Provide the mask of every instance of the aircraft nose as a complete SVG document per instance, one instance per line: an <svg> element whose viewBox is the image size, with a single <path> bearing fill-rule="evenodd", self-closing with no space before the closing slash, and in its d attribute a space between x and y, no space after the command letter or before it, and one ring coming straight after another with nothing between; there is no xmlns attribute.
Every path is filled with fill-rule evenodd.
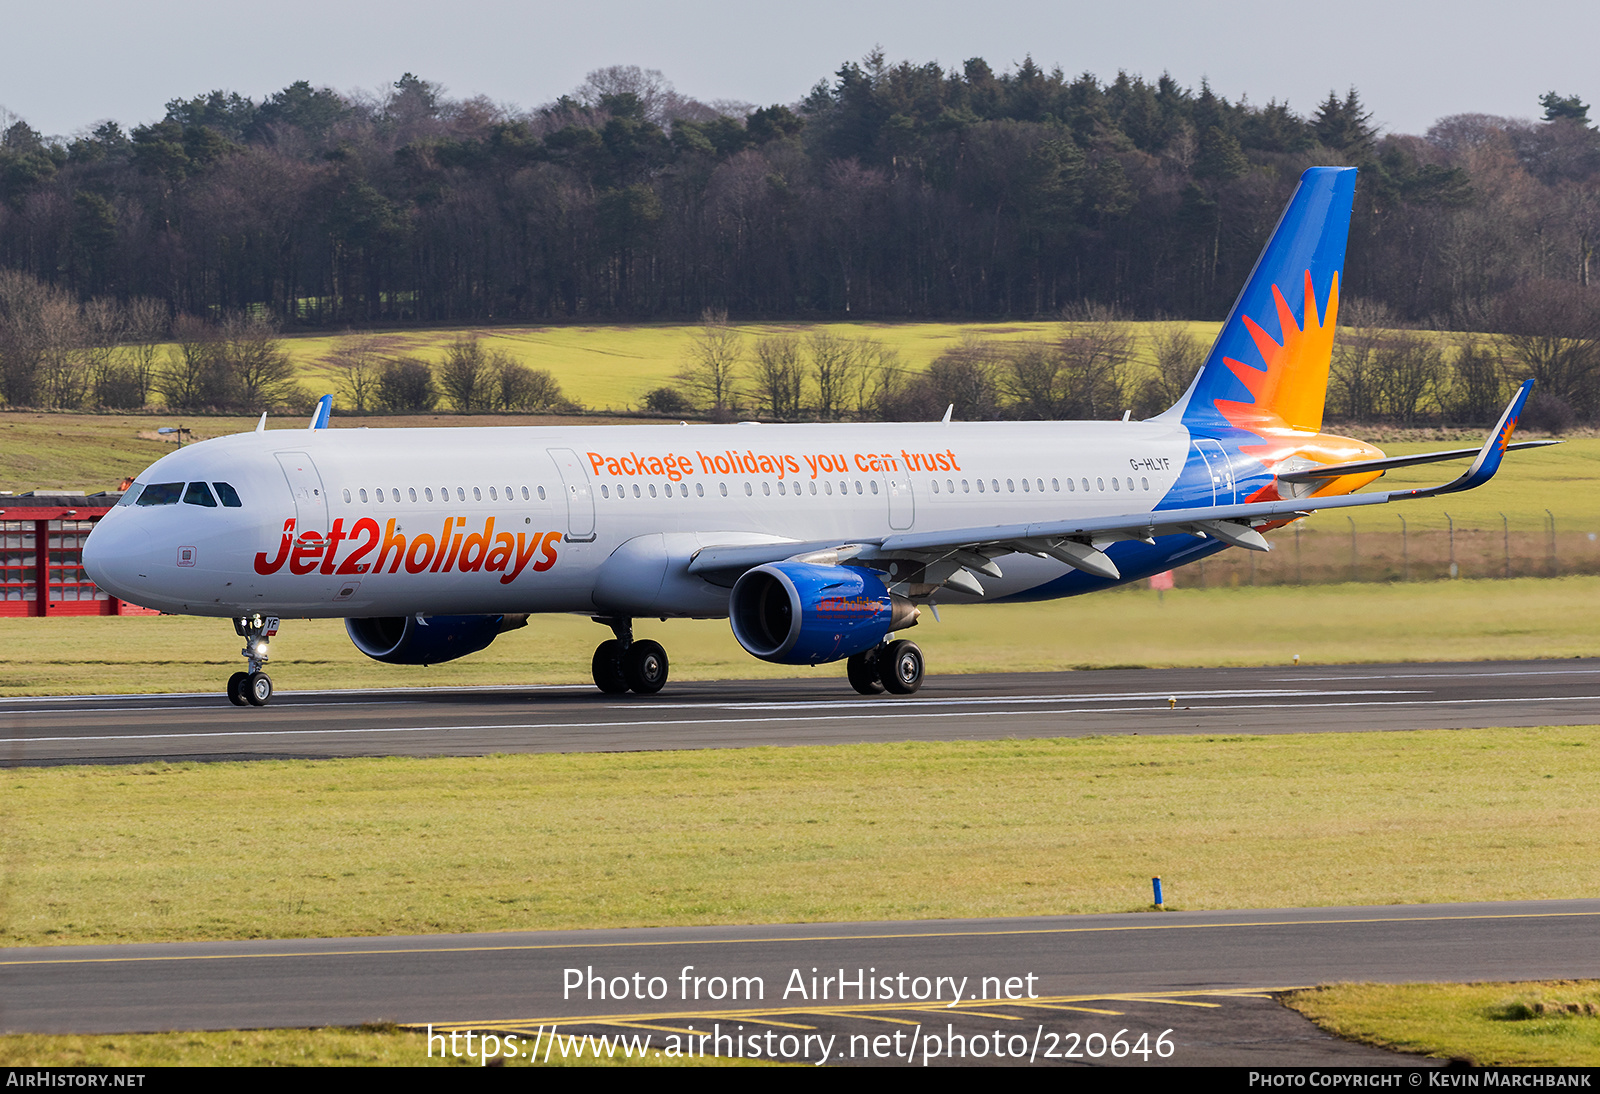
<svg viewBox="0 0 1600 1094"><path fill-rule="evenodd" d="M82 550L82 566L92 581L101 589L118 598L137 602L140 589L147 584L154 543L151 536L135 522L124 520L101 520L91 532Z"/></svg>

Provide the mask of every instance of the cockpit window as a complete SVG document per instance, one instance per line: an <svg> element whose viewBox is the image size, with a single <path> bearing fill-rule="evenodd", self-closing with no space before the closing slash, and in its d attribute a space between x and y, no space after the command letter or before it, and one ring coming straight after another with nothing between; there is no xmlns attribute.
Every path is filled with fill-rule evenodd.
<svg viewBox="0 0 1600 1094"><path fill-rule="evenodd" d="M177 504L184 491L185 484L181 482L171 483L151 484L145 487L138 497L136 504L140 506L159 506Z"/></svg>
<svg viewBox="0 0 1600 1094"><path fill-rule="evenodd" d="M212 484L220 501L224 507L237 508L242 507L241 499L235 490L230 484L223 482L217 482Z"/></svg>
<svg viewBox="0 0 1600 1094"><path fill-rule="evenodd" d="M129 506L134 504L144 488L144 484L135 482L129 486L117 503L118 506Z"/></svg>
<svg viewBox="0 0 1600 1094"><path fill-rule="evenodd" d="M204 482L194 482L189 484L184 494L183 503L208 507L216 507L217 504L210 491Z"/></svg>

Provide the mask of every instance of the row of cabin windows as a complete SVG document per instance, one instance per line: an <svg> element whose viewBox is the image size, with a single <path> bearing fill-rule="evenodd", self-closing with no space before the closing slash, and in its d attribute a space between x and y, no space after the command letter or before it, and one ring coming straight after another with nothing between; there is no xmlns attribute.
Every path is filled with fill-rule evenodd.
<svg viewBox="0 0 1600 1094"><path fill-rule="evenodd" d="M379 504L391 499L395 504L402 501L401 488L376 488L372 492L372 498ZM435 494L432 488L422 488L420 499L417 487L406 488L406 495L411 502L434 502ZM499 488L491 486L488 491L490 501L516 501L516 493L511 486L504 487L503 499ZM447 502L451 499L451 487L444 487L439 490L438 497L440 501ZM456 501L467 501L467 487L455 487ZM369 491L364 488L357 488L356 493L361 503L369 503ZM483 489L475 486L471 488L473 501L483 502ZM533 494L526 485L520 488L521 499L525 501L532 500ZM346 504L353 503L352 490L346 487L343 491L343 498ZM543 486L535 487L538 500L545 500L546 492Z"/></svg>
<svg viewBox="0 0 1600 1094"><path fill-rule="evenodd" d="M242 508L242 501L233 487L225 482L215 482L209 486L204 482L143 484L133 483L119 501L117 505L162 506L181 503L211 508L217 507L219 498L223 507Z"/></svg>
<svg viewBox="0 0 1600 1094"><path fill-rule="evenodd" d="M660 484L660 492L656 483L630 485L633 498L673 496L675 488L681 497L688 497L690 489L687 483L669 483ZM963 493L971 493L975 484L977 493L1001 492L1000 479L962 479L959 486ZM819 482L813 481L804 485L798 480L787 483L780 479L776 484L777 494L800 496L807 486L811 495L819 495ZM1092 488L1090 478L1065 480L1066 492L1078 492L1080 482L1083 493L1108 490L1106 477L1097 477ZM1133 476L1122 479L1112 475L1109 490L1120 492L1125 481L1127 491L1151 490L1148 477L1141 477L1137 488ZM1046 492L1045 479L1020 479L1021 492ZM879 494L879 482L854 480L854 494ZM946 479L942 488L939 480L933 478L930 482L932 493L956 493L956 480ZM600 484L603 498L625 498L630 487L617 485L614 494L610 484ZM829 497L835 493L832 480L822 480L820 493ZM851 491L849 481L839 480L837 493L847 496ZM1014 494L1018 489L1018 480L1007 478L1004 490ZM1050 489L1059 493L1063 488L1061 479L1051 478ZM762 482L761 487L764 497L773 493L773 482ZM697 497L705 497L705 484L695 483L694 490ZM754 496L753 483L746 481L744 485L745 496ZM722 497L728 496L728 485L724 482L717 484Z"/></svg>
<svg viewBox="0 0 1600 1094"><path fill-rule="evenodd" d="M971 480L964 479L959 481L962 493L971 493L974 481L978 493L999 493L1001 488L999 479L988 480L988 489L983 479ZM1042 478L1031 480L1025 478L1020 480L1021 492L1045 492L1045 484ZM1084 493L1092 492L1090 479L1086 477L1079 480L1069 478L1064 481L1067 492L1077 492L1079 482ZM1112 475L1109 489L1121 492L1125 481L1127 491L1132 492L1136 489L1134 477L1129 476L1124 480ZM1096 477L1094 489L1101 492L1107 491L1107 480L1103 477ZM945 479L943 492L956 493L955 479ZM1009 478L1005 482L1006 492L1017 493L1017 481ZM1138 489L1148 492L1151 488L1148 477L1140 477ZM1063 489L1061 480L1053 477L1050 481L1052 491L1059 492ZM931 482L933 494L941 493L940 481L934 478Z"/></svg>
<svg viewBox="0 0 1600 1094"><path fill-rule="evenodd" d="M776 483L777 494L801 496L803 490L802 483L795 479L791 484L779 479ZM642 498L647 490L649 497L661 496L655 483L642 485L635 483L631 485L632 497ZM865 485L860 479L854 482L854 492L859 495L867 493L878 495L881 489L877 481L869 480ZM669 482L660 484L665 496L672 497L675 487L681 497L689 497L689 484L681 482L674 484ZM615 497L621 499L627 496L627 487L618 484L613 494L610 484L601 484L601 495L605 498ZM835 493L832 481L824 480L821 484L821 493L829 497ZM838 494L845 495L850 494L850 483L841 479L838 483ZM774 483L765 480L761 485L763 496L772 496ZM705 484L696 482L694 490L697 497L705 497ZM745 496L754 496L754 484L748 481L743 484ZM728 484L720 481L717 485L721 496L729 496ZM812 496L819 493L818 482L813 481L808 484Z"/></svg>

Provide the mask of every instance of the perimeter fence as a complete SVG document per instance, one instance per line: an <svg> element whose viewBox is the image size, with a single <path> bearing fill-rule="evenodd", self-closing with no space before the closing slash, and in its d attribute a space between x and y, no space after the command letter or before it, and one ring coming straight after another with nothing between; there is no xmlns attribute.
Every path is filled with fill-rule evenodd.
<svg viewBox="0 0 1600 1094"><path fill-rule="evenodd" d="M1547 511L1539 522L1502 514L1492 523L1477 519L1469 524L1448 514L1354 518L1328 513L1267 533L1271 552L1231 550L1173 572L1175 588L1373 583L1600 574L1600 517L1563 515Z"/></svg>

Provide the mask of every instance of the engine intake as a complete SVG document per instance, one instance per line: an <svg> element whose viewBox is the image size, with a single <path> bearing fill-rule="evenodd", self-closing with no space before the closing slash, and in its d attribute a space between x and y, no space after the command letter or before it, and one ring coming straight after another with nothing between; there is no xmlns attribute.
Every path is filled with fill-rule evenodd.
<svg viewBox="0 0 1600 1094"><path fill-rule="evenodd" d="M427 665L449 661L485 649L500 633L527 625L527 615L426 616L421 619L415 616L346 619L347 633L358 650L373 659L390 664Z"/></svg>
<svg viewBox="0 0 1600 1094"><path fill-rule="evenodd" d="M745 572L734 585L729 601L730 621L735 636L745 650L761 659L784 664L816 664L837 660L874 648L889 632L914 625L920 610L907 599L889 593L877 573L860 567L824 565L788 561L760 566Z"/></svg>

